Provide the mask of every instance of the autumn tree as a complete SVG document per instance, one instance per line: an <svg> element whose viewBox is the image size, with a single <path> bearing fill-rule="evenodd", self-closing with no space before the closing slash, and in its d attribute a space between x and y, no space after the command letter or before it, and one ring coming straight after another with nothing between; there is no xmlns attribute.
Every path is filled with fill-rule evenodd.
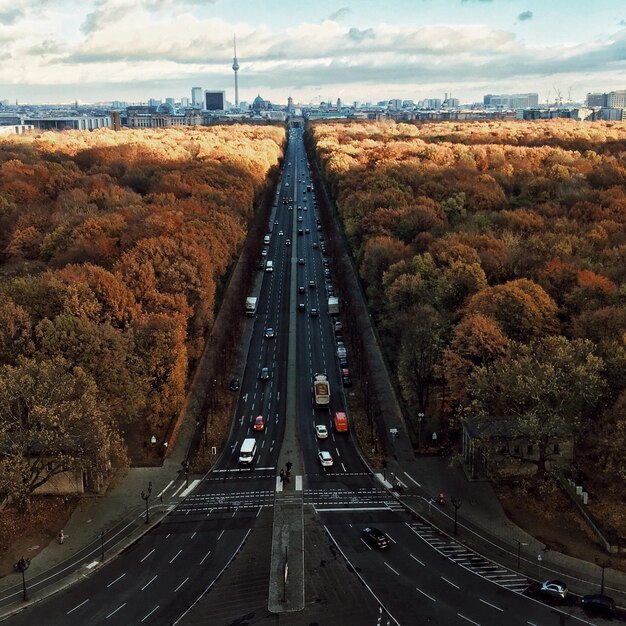
<svg viewBox="0 0 626 626"><path fill-rule="evenodd" d="M550 443L568 438L576 438L586 421L592 419L592 411L600 403L606 390L603 360L594 354L594 345L588 340L569 340L561 336L551 336L537 339L526 345L512 341L506 354L489 365L476 368L471 375L468 384L471 400L468 410L481 421L493 424L504 423L499 430L508 442L522 439L537 447L538 457L535 462L539 478L545 475L548 461L553 453ZM525 458L510 445L506 449L506 454L512 458ZM494 441L492 445L499 449L502 443Z"/></svg>
<svg viewBox="0 0 626 626"><path fill-rule="evenodd" d="M120 440L99 400L96 383L82 368L72 366L62 358L36 360L22 358L16 366L8 365L0 367L0 493L27 508L32 492L63 472L93 473L106 472L111 461L122 457Z"/></svg>

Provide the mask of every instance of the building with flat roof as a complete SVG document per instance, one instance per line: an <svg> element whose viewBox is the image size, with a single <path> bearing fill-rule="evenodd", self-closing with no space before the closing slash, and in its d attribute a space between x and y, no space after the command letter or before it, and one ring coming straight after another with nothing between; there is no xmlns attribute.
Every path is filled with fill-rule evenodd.
<svg viewBox="0 0 626 626"><path fill-rule="evenodd" d="M205 109L208 111L221 111L225 110L225 91L210 91L206 90L205 93Z"/></svg>

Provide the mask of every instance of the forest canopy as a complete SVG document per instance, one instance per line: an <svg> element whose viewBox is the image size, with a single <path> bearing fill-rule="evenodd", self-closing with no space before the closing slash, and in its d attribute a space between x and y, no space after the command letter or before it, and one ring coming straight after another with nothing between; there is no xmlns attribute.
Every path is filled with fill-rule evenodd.
<svg viewBox="0 0 626 626"><path fill-rule="evenodd" d="M281 157L286 133L281 127L232 125L226 127L48 133L4 137L0 139L0 391L8 399L0 405L0 447L2 467L12 467L22 478L0 483L0 496L27 497L47 476L63 465L69 467L68 455L84 450L83 465L102 463L91 451L124 444L119 433L131 429L159 435L182 407L190 364L200 355L214 316L216 288L239 253L267 176ZM42 406L55 380L66 376L76 410L60 401ZM59 453L58 440L71 419L79 439L63 441L64 453ZM22 400L9 390L21 386ZM21 485L12 495L11 484ZM57 384L54 399L60 398Z"/></svg>
<svg viewBox="0 0 626 626"><path fill-rule="evenodd" d="M595 468L626 475L623 450L612 444L613 433L623 432L623 407L626 400L626 127L621 123L583 124L567 120L528 122L508 121L408 124L385 122L314 123L309 127L319 163L333 197L364 286L410 418L422 412L452 426L451 435L464 415L490 420L510 411L528 432L543 419L553 425L571 426L580 457L594 458ZM557 352L573 368L554 385ZM581 402L557 401L567 390ZM545 397L538 397L536 389L545 389Z"/></svg>

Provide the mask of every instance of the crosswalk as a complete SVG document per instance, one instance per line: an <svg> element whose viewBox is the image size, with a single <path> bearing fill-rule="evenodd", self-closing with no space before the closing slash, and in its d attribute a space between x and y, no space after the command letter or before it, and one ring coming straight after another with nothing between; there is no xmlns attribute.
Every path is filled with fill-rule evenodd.
<svg viewBox="0 0 626 626"><path fill-rule="evenodd" d="M469 550L464 546L443 534L428 524L420 522L412 522L407 525L423 540L451 561L494 583L517 593L521 593L528 588L530 581L518 573L503 567Z"/></svg>
<svg viewBox="0 0 626 626"><path fill-rule="evenodd" d="M254 509L273 506L276 496L283 498L292 495L306 505L312 505L318 510L382 509L401 512L404 508L386 490L373 487L361 487L353 488L337 485L330 487L321 485L317 488L303 489L302 476L293 476L292 480L294 484L294 489L284 490L278 479L272 487L252 489L222 489L204 493L195 492L185 496L175 507L173 512L179 514L193 514L238 509Z"/></svg>

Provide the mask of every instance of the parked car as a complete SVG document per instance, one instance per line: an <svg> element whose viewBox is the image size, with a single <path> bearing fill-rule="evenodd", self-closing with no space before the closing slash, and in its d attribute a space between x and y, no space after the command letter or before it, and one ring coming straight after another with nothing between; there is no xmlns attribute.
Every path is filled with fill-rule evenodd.
<svg viewBox="0 0 626 626"><path fill-rule="evenodd" d="M568 593L567 585L561 581L557 580L547 580L541 585L540 592L543 596L554 599L565 599Z"/></svg>
<svg viewBox="0 0 626 626"><path fill-rule="evenodd" d="M326 426L324 425L319 424L315 426L316 435L318 439L323 439L328 438L328 430Z"/></svg>
<svg viewBox="0 0 626 626"><path fill-rule="evenodd" d="M352 384L350 376L342 376L342 383L344 387L351 387Z"/></svg>
<svg viewBox="0 0 626 626"><path fill-rule="evenodd" d="M362 530L362 535L365 541L371 544L380 549L384 549L389 547L390 543L388 538L383 532L376 528L371 527L367 527Z"/></svg>
<svg viewBox="0 0 626 626"><path fill-rule="evenodd" d="M229 390L233 391L237 391L240 387L240 383L239 378L235 377L234 377L230 380L229 385Z"/></svg>
<svg viewBox="0 0 626 626"><path fill-rule="evenodd" d="M333 461L332 457L329 452L325 451L321 451L318 453L318 457L322 466L325 467L329 467L333 466Z"/></svg>
<svg viewBox="0 0 626 626"><path fill-rule="evenodd" d="M265 421L264 416L260 415L255 418L253 425L253 430L258 431L263 431L265 428Z"/></svg>
<svg viewBox="0 0 626 626"><path fill-rule="evenodd" d="M615 603L612 598L603 594L590 594L582 597L580 603L583 609L590 612L611 616L615 611Z"/></svg>
<svg viewBox="0 0 626 626"><path fill-rule="evenodd" d="M347 367L348 365L348 361L347 356L342 356L344 357L339 357L338 359L340 367Z"/></svg>

